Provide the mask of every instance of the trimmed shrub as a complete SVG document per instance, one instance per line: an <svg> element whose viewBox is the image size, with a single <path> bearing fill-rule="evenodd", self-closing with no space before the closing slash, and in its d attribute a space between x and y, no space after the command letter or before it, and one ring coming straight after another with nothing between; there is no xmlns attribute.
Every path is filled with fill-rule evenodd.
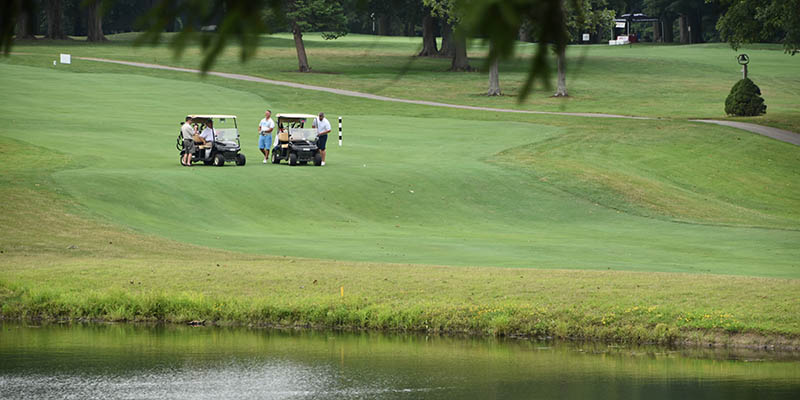
<svg viewBox="0 0 800 400"><path fill-rule="evenodd" d="M764 103L764 99L760 96L761 92L758 86L753 83L748 77L737 82L732 88L730 93L726 99L725 104L725 111L727 115L742 116L757 116L765 113L767 107Z"/></svg>

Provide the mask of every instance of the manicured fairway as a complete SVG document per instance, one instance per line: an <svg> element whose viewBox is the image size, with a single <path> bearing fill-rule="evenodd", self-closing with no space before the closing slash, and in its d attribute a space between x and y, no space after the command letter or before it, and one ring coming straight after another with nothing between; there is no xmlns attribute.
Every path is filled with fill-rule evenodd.
<svg viewBox="0 0 800 400"><path fill-rule="evenodd" d="M798 277L798 211L787 204L779 215L770 215L769 208L728 202L724 205L755 215L737 222L757 228L669 222L669 215L659 219L646 218L601 206L598 199L563 192L549 181L571 171L553 162L542 171L521 168L499 153L518 147L545 152L541 157L562 159L552 154L569 135L563 127L505 121L477 121L448 114L417 119L412 113L370 114L364 106L302 109L293 106L291 90L266 87L270 94L265 100L247 92L203 83L107 74L76 74L4 65L3 83L14 102L3 107L14 117L4 135L66 156L73 161L53 175L54 183L91 214L136 230L204 246L255 253L344 260L462 265L700 272L765 276ZM332 115L345 114L347 130L346 147L332 147L328 166L321 168L262 165L256 150L254 128L264 106L279 112L315 112L323 108ZM240 114L245 152L251 162L243 168L179 168L174 142L181 115L204 112ZM793 147L750 135L743 143L754 142L781 163L767 173L776 179L789 178L779 190L796 197L798 183L789 168ZM729 130L713 127L702 127L709 140L722 140ZM641 122L617 122L618 129L648 131L654 129ZM687 124L656 122L654 128L680 132ZM332 95L311 94L318 101L335 103ZM713 148L701 157L727 157ZM721 187L734 193L710 193L714 197L735 196L735 189ZM694 215L678 216L680 220L691 223ZM25 93L44 93L48 96L29 96ZM697 190L715 190L715 184ZM43 110L43 116L28 110Z"/></svg>

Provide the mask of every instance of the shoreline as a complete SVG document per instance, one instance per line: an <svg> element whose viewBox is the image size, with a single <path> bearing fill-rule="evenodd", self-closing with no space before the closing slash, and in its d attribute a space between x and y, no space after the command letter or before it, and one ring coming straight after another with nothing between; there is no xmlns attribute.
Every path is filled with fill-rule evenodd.
<svg viewBox="0 0 800 400"><path fill-rule="evenodd" d="M6 322L17 323L35 323L39 325L52 325L93 324L97 325L122 324L137 326L163 326L207 328L234 328L347 333L401 334L435 336L459 339L500 339L543 342L587 343L596 344L664 347L676 350L707 349L738 351L767 352L800 358L800 338L776 334L762 334L751 332L727 332L710 330L665 328L672 333L667 340L638 340L633 336L624 336L624 330L616 330L620 335L614 337L586 336L564 336L548 332L521 332L513 331L497 333L475 330L452 329L448 330L407 328L398 326L389 326L379 329L353 325L333 325L309 322L283 323L279 321L259 321L199 320L182 321L171 318L153 319L116 320L107 318L73 317L68 318L46 317L39 315L28 315L20 317L8 317L0 312L0 325ZM5 306L0 303L0 310Z"/></svg>

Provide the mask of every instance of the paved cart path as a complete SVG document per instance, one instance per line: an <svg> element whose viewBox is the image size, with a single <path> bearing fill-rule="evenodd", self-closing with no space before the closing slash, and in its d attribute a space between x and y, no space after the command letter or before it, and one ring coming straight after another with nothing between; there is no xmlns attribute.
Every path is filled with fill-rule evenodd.
<svg viewBox="0 0 800 400"><path fill-rule="evenodd" d="M240 74L208 71L209 75L232 79L324 92L347 96L383 101L471 110L509 113L557 115L602 118L615 118L644 120L659 119L657 118L599 113L582 113L537 111L496 108L453 104L420 100L412 100L389 97L347 90L283 81L273 80ZM785 130L749 123L719 120L699 119L690 121L696 122L709 123L733 127L773 138L780 141L800 146L800 134ZM138 67L200 74L201 70L146 63L135 62L89 57L74 57L81 60L111 63Z"/></svg>
<svg viewBox="0 0 800 400"><path fill-rule="evenodd" d="M722 120L697 119L699 120L691 120L689 121L708 123L733 127L776 139L777 140L800 146L800 134L791 131L750 123Z"/></svg>

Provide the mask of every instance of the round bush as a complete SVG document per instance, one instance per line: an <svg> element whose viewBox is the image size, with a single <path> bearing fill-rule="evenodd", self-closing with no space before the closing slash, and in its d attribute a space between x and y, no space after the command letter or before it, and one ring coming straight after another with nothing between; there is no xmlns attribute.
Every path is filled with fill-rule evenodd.
<svg viewBox="0 0 800 400"><path fill-rule="evenodd" d="M742 116L757 116L765 113L767 107L764 103L764 99L760 96L761 92L759 88L748 77L737 82L732 88L730 93L726 99L725 104L725 111L727 115Z"/></svg>

